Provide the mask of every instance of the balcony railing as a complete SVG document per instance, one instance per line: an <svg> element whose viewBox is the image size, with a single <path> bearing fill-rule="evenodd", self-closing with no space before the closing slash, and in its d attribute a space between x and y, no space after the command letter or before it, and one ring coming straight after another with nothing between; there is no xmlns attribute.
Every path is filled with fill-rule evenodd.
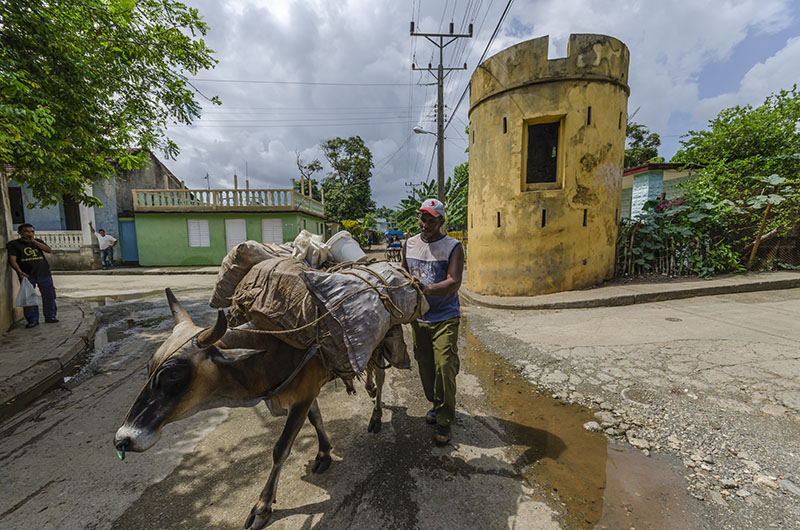
<svg viewBox="0 0 800 530"><path fill-rule="evenodd" d="M284 189L251 189L247 190L215 189L210 190L166 189L132 189L134 210L141 212L193 211L252 211L257 212L280 211L303 211L319 215L324 215L324 207L322 203L302 195L296 191Z"/></svg>
<svg viewBox="0 0 800 530"><path fill-rule="evenodd" d="M41 239L54 250L61 250L80 249L82 245L82 231L78 230L74 231L35 231L35 237Z"/></svg>

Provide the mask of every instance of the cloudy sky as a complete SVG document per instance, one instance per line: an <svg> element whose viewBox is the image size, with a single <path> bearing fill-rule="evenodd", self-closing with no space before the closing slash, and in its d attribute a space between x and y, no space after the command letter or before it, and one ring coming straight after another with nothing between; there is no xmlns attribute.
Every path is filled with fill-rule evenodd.
<svg viewBox="0 0 800 530"><path fill-rule="evenodd" d="M631 49L629 114L662 136L660 155L669 159L680 146L679 137L691 129L700 129L723 108L739 104L760 104L767 95L800 81L800 2L789 0L514 0L498 34L485 51L509 0L190 0L211 27L206 39L220 63L214 70L198 73L193 83L206 94L220 96L222 107L204 103L204 116L190 127L172 127L169 133L182 149L178 159L165 162L190 187L206 187L205 174L209 174L211 188L232 187L234 171L243 187L245 173L252 188L288 188L292 178L297 178L296 152L306 161L323 158L319 145L323 139L360 135L374 154L372 192L377 204L393 207L408 193L408 184L435 179L434 135L412 134L414 125L435 131L436 88L429 73L411 71L412 60L419 65L437 64L436 48L425 39L409 36L409 22L413 19L419 32L446 32L452 20L457 30L466 33L467 24L474 23L474 39L460 39L446 48L444 66L468 65L466 71L452 72L445 86L446 120L453 116L445 136L446 174L465 159L468 95L457 105L482 54L488 57L512 45L536 37L550 35L550 58L565 56L570 33L597 33L615 36Z"/></svg>

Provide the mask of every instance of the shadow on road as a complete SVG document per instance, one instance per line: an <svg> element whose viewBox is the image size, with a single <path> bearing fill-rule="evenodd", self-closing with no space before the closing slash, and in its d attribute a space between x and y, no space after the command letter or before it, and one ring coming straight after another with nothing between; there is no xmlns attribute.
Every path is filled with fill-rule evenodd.
<svg viewBox="0 0 800 530"><path fill-rule="evenodd" d="M276 528L390 528L405 529L451 527L508 528L508 520L518 514L523 483L520 468L544 457L556 459L564 449L563 441L550 433L489 416L458 415L454 428L454 445L436 449L432 443L432 429L421 417L408 415L407 406L385 406L392 416L378 435L366 434L366 419L337 418L325 423L334 448L334 462L324 474L312 474L311 468L317 447L316 437L308 424L300 434L283 472L271 525ZM114 523L114 529L179 528L240 528L267 478L271 464L271 449L282 425L282 418L270 418L261 405L247 411L251 425L261 425L265 430L213 450L203 447L187 456L169 477L147 488L140 498ZM521 451L515 462L509 462L505 452L510 431L525 431L525 439L536 442Z"/></svg>

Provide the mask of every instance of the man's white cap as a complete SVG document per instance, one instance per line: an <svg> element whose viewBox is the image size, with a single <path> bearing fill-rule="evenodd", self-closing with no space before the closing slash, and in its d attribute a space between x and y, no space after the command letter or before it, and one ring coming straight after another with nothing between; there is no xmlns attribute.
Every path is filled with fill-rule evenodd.
<svg viewBox="0 0 800 530"><path fill-rule="evenodd" d="M445 213L445 205L440 201L436 199L425 199L422 203L418 211L423 212L429 213L435 217L444 217Z"/></svg>

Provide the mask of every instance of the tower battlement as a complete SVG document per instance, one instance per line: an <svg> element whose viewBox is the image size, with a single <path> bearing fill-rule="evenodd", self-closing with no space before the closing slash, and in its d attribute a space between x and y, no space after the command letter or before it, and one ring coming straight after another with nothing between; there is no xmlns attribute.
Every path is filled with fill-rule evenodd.
<svg viewBox="0 0 800 530"><path fill-rule="evenodd" d="M476 70L471 79L470 104L471 109L482 101L501 92L527 85L541 83L574 80L604 81L619 85L628 95L629 89L627 82L628 76L629 54L627 46L619 40L610 36L595 34L572 34L569 38L566 57L548 59L549 36L544 36L517 44L500 52L484 61Z"/></svg>

